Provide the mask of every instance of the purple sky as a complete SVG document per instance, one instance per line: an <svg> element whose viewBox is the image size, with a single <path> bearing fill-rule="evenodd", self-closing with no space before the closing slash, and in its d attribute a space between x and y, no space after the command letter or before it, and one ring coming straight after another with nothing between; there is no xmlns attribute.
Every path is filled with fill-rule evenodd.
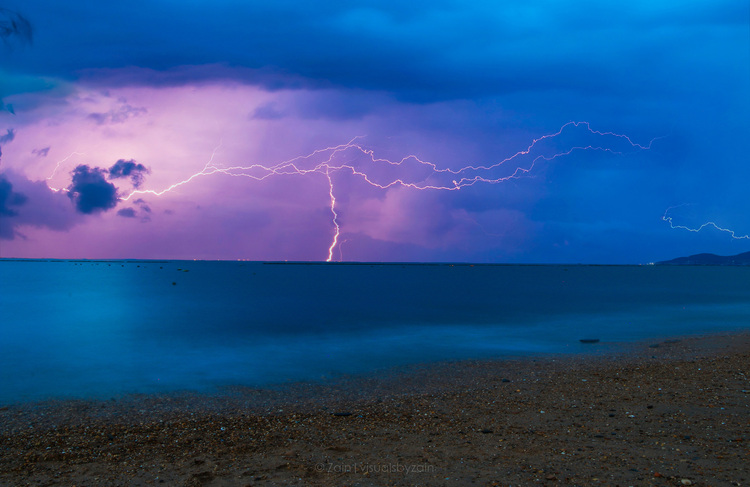
<svg viewBox="0 0 750 487"><path fill-rule="evenodd" d="M643 263L701 252L732 254L750 250L750 200L746 197L750 168L750 11L746 1L655 2L522 2L322 2L151 1L115 2L25 0L0 2L0 257L306 260L525 262Z"/></svg>

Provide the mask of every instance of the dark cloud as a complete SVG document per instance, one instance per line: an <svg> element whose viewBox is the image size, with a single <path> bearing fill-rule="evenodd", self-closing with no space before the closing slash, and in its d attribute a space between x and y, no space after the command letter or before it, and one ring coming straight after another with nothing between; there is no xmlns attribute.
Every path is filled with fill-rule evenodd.
<svg viewBox="0 0 750 487"><path fill-rule="evenodd" d="M18 13L4 8L0 8L0 38L6 46L10 46L15 42L22 44L31 44L33 39L33 30L30 22L25 17Z"/></svg>
<svg viewBox="0 0 750 487"><path fill-rule="evenodd" d="M4 174L0 174L0 239L4 239L9 240L15 238L16 231L9 218L14 217L18 215L17 207L21 206L29 199L22 193L14 192L12 183L8 180Z"/></svg>
<svg viewBox="0 0 750 487"><path fill-rule="evenodd" d="M250 119L265 120L276 120L284 118L287 115L281 110L280 110L274 102L270 102L259 106L250 114Z"/></svg>
<svg viewBox="0 0 750 487"><path fill-rule="evenodd" d="M7 133L4 135L0 136L0 144L4 144L11 141L15 138L15 133L14 129L7 129ZM0 159L2 156L2 146L0 146Z"/></svg>
<svg viewBox="0 0 750 487"><path fill-rule="evenodd" d="M107 171L100 168L92 168L87 165L79 165L72 172L72 181L68 188L68 196L74 204L76 208L80 213L89 214L108 210L115 207L118 201L117 190L114 184L107 182L105 178Z"/></svg>
<svg viewBox="0 0 750 487"><path fill-rule="evenodd" d="M624 5L586 0L573 4L535 0L524 2L463 2L459 0L413 1L332 0L324 4L290 0L274 2L239 2L227 0L182 3L176 16L174 3L133 0L126 8L118 2L26 0L18 4L41 26L35 36L36 49L27 56L11 59L11 67L29 72L93 80L107 77L107 83L161 85L230 78L261 85L269 89L307 87L350 87L395 93L397 97L423 101L498 95L521 91L574 90L580 92L666 90L684 85L686 74L702 74L693 57L663 55L678 45L681 52L721 52L713 66L727 75L736 73L735 82L745 79L735 56L745 52L747 4L733 0L664 4L656 9L651 1L641 0ZM739 32L741 42L725 53L724 32ZM116 19L118 28L101 29L100 19ZM117 114L95 114L97 120L111 120Z"/></svg>
<svg viewBox="0 0 750 487"><path fill-rule="evenodd" d="M42 181L32 181L17 173L8 170L0 175L0 239L11 240L18 236L23 237L19 229L24 226L31 226L61 231L68 230L83 218L72 208L68 199L62 191L56 192L52 190Z"/></svg>
<svg viewBox="0 0 750 487"><path fill-rule="evenodd" d="M129 218L134 218L136 217L136 213L135 209L131 208L123 208L117 211L118 216Z"/></svg>
<svg viewBox="0 0 750 487"><path fill-rule="evenodd" d="M139 198L132 202L138 207L132 207L120 209L117 213L117 215L122 217L129 218L135 218L140 217L140 223L146 223L151 221L151 209L148 205L144 200Z"/></svg>
<svg viewBox="0 0 750 487"><path fill-rule="evenodd" d="M87 118L91 119L99 125L124 123L128 119L147 112L147 109L143 107L134 107L128 104L124 104L117 109L113 109L107 112L99 113L97 112L89 114Z"/></svg>
<svg viewBox="0 0 750 487"><path fill-rule="evenodd" d="M143 183L145 175L150 174L150 169L134 160L129 160L119 159L108 171L108 179L130 178L134 187L137 188Z"/></svg>
<svg viewBox="0 0 750 487"><path fill-rule="evenodd" d="M47 156L50 149L50 147L49 146L41 149L34 149L32 150L32 154L36 155L39 157L45 157Z"/></svg>
<svg viewBox="0 0 750 487"><path fill-rule="evenodd" d="M14 115L15 115L15 111L13 105L11 104L6 104L1 98L0 101L0 112L5 111L6 111Z"/></svg>
<svg viewBox="0 0 750 487"><path fill-rule="evenodd" d="M0 177L0 216L17 216L17 211L14 207L20 206L27 202L27 197L22 193L14 192L12 183L8 181L3 173Z"/></svg>
<svg viewBox="0 0 750 487"><path fill-rule="evenodd" d="M10 142L14 140L15 136L15 130L13 129L7 129L7 133L4 135L0 136L0 144L2 144Z"/></svg>
<svg viewBox="0 0 750 487"><path fill-rule="evenodd" d="M150 207L147 203L146 201L141 198L137 198L133 203L139 206L143 212L147 213L151 213L152 211Z"/></svg>

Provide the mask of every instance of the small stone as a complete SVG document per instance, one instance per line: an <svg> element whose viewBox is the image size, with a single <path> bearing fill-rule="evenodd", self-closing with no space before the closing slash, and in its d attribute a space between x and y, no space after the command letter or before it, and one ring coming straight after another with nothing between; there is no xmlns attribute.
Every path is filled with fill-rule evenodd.
<svg viewBox="0 0 750 487"><path fill-rule="evenodd" d="M492 434L493 432L493 430L484 428L486 429L482 429L481 432L483 434Z"/></svg>
<svg viewBox="0 0 750 487"><path fill-rule="evenodd" d="M545 477L547 481L548 480L552 481L557 480L556 476L552 474L550 474Z"/></svg>
<svg viewBox="0 0 750 487"><path fill-rule="evenodd" d="M688 479L681 479L681 484L684 485L692 485L692 481Z"/></svg>

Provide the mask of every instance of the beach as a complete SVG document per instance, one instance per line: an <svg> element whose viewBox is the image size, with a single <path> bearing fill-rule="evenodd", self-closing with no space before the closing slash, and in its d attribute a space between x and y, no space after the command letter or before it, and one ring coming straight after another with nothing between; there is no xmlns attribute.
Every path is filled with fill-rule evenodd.
<svg viewBox="0 0 750 487"><path fill-rule="evenodd" d="M750 459L750 333L732 333L630 344L622 351L613 354L508 358L500 360L457 361L403 368L382 374L345 377L326 383L300 383L272 389L232 389L220 394L137 395L110 400L70 400L4 406L0 412L0 485L323 485L746 485L750 480L747 464Z"/></svg>

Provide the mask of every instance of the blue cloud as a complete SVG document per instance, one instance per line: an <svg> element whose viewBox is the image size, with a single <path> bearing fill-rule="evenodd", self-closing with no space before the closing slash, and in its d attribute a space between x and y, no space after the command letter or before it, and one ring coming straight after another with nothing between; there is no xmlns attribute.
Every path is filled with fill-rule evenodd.
<svg viewBox="0 0 750 487"><path fill-rule="evenodd" d="M86 165L79 165L72 172L72 181L68 188L68 196L74 204L76 208L80 213L87 214L95 213L108 210L115 207L118 201L116 186L110 183L105 180L106 170L99 168L92 168Z"/></svg>
<svg viewBox="0 0 750 487"><path fill-rule="evenodd" d="M129 218L135 218L136 216L136 211L132 208L123 208L117 211L117 215L122 217Z"/></svg>
<svg viewBox="0 0 750 487"><path fill-rule="evenodd" d="M44 228L59 231L64 231L69 229L81 220L82 216L73 209L64 193L51 190L43 181L32 181L22 175L12 171L7 170L0 174L0 239L11 240L24 235L18 230L25 226Z"/></svg>
<svg viewBox="0 0 750 487"><path fill-rule="evenodd" d="M722 75L740 74L742 66L731 59L745 51L747 5L734 1L675 3L631 2L626 5L588 1L573 4L538 0L518 4L511 2L461 2L457 0L429 2L330 1L323 3L288 1L265 3L224 1L179 3L139 0L126 4L88 1L62 3L49 0L26 0L18 5L37 27L35 48L10 60L13 69L68 78L88 76L90 80L108 76L109 70L136 67L130 75L107 78L147 84L176 83L215 78L233 77L273 89L281 87L352 87L396 93L400 98L423 101L493 95L531 90L572 90L590 92L664 91L679 88L687 80L676 73L706 76L695 68L694 57L675 54L719 52L713 61L713 81L727 83ZM101 29L102 25L116 18L117 28ZM727 42L727 36L737 38L737 43Z"/></svg>
<svg viewBox="0 0 750 487"><path fill-rule="evenodd" d="M145 175L150 173L150 169L143 165L132 160L127 160L121 159L108 169L108 179L130 178L134 187L137 188L144 182Z"/></svg>
<svg viewBox="0 0 750 487"><path fill-rule="evenodd" d="M14 42L22 44L31 44L33 37L33 30L31 24L25 17L17 12L4 8L0 8L0 38L6 46L10 46Z"/></svg>

